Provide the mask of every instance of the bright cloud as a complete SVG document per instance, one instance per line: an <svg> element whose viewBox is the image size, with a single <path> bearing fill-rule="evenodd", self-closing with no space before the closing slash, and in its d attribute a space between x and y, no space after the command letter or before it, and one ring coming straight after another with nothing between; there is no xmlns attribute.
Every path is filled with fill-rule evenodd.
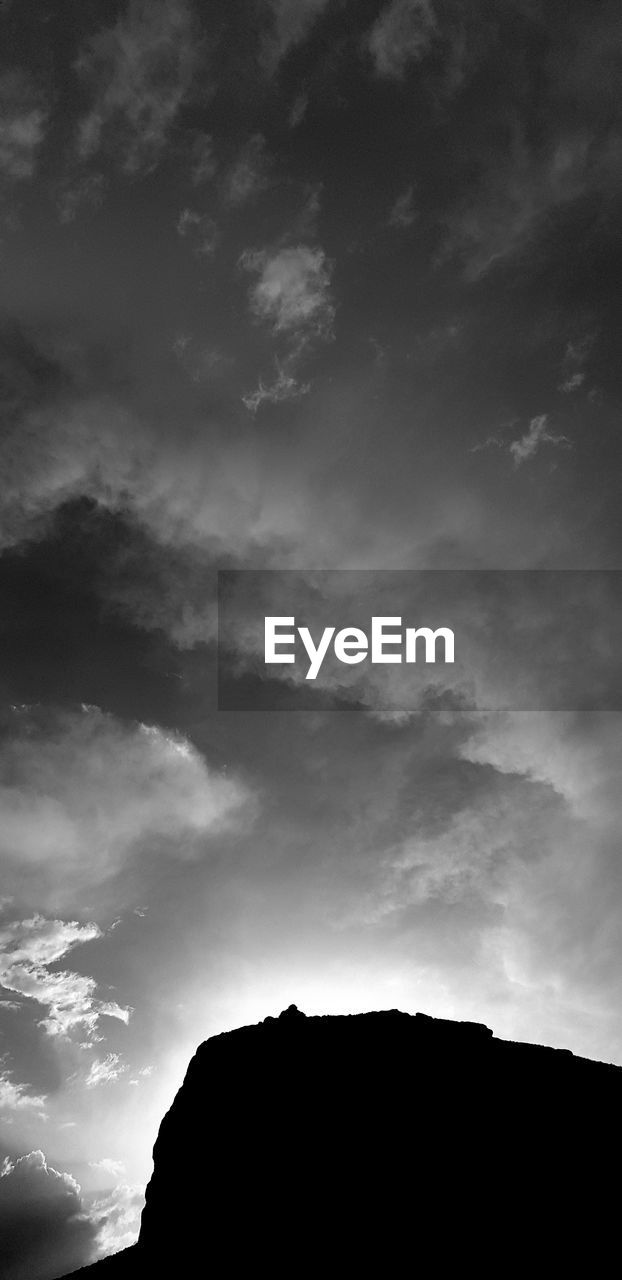
<svg viewBox="0 0 622 1280"><path fill-rule="evenodd" d="M119 1079L127 1069L118 1053L110 1052L102 1059L97 1059L92 1063L84 1085L90 1089L102 1084L112 1083Z"/></svg>
<svg viewBox="0 0 622 1280"><path fill-rule="evenodd" d="M26 1086L11 1079L10 1075L0 1066L0 1111L18 1111L29 1110L42 1111L45 1106L45 1097L29 1093Z"/></svg>
<svg viewBox="0 0 622 1280"><path fill-rule="evenodd" d="M52 1036L65 1036L79 1026L89 1038L94 1036L99 1020L103 1016L116 1018L127 1023L131 1011L114 1002L101 1000L96 995L97 984L92 977L69 971L54 972L50 967L77 946L102 936L102 932L96 924L80 925L74 921L51 920L38 915L28 919L10 922L0 927L0 984L8 990L35 1001L47 1011L40 1024Z"/></svg>
<svg viewBox="0 0 622 1280"><path fill-rule="evenodd" d="M292 337L305 342L315 338L331 338L335 311L331 296L332 266L322 249L301 244L271 253L265 250L257 252L247 251L242 258L242 265L249 271L258 275L258 280L251 290L250 299L252 312L260 320L270 324L275 333Z"/></svg>
<svg viewBox="0 0 622 1280"><path fill-rule="evenodd" d="M200 838L226 830L238 817L248 797L243 785L210 769L198 752L184 739L151 726L122 723L95 708L84 708L81 712L56 715L17 712L15 737L0 749L0 802L3 813L0 850L6 876L21 884L25 875L43 891L48 881L62 901L113 876L147 840L183 859L196 857ZM21 938L27 960L37 966L46 966L75 945L97 935L97 927L43 922L37 918ZM61 981L58 975L46 975L45 988L54 992ZM10 939L14 950L18 940Z"/></svg>

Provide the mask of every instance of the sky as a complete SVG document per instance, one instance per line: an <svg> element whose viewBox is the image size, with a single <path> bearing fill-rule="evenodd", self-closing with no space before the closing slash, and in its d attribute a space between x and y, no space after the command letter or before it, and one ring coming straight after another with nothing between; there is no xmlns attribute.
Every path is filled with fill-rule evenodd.
<svg viewBox="0 0 622 1280"><path fill-rule="evenodd" d="M358 682L355 710L333 710L334 687L313 709L217 709L217 570L296 570L317 589L317 570L372 570L379 599L389 570L620 570L619 468L622 151L622 15L610 0L161 0L3 1L0 16L0 1048L0 1232L5 1239L3 1280L48 1280L135 1240L156 1131L198 1042L296 1003L309 1014L388 1008L482 1021L502 1037L546 1043L621 1065L622 868L620 863L622 723L604 698L597 709L492 710L484 695L435 707L409 694L408 671L368 673ZM613 679L617 652L602 639L601 655ZM253 665L242 626L237 661ZM551 674L545 661L534 673L543 690ZM492 669L483 650L483 694Z"/></svg>

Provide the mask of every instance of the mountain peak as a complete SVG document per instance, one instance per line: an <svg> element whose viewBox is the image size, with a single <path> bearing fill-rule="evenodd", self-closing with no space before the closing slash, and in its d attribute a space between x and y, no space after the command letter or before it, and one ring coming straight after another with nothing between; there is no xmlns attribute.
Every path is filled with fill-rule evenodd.
<svg viewBox="0 0 622 1280"><path fill-rule="evenodd" d="M515 1258L523 1251L525 1267L536 1257L552 1269L577 1259L577 1238L568 1233L566 1256L559 1223L595 1220L592 1240L600 1239L598 1223L609 1212L616 1219L607 1155L622 1139L622 1068L575 1057L570 1051L498 1040L487 1026L389 1010L364 1014L306 1016L292 1004L277 1016L210 1038L197 1049L182 1085L159 1129L138 1245L94 1267L118 1280L166 1275L251 1274L262 1264L276 1277L397 1275L421 1258L422 1236L433 1244L440 1273L478 1261L488 1231L501 1231Z"/></svg>

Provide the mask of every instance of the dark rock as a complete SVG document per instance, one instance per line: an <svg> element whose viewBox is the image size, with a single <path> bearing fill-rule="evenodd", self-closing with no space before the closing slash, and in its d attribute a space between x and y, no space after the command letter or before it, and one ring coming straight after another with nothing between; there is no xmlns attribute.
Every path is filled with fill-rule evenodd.
<svg viewBox="0 0 622 1280"><path fill-rule="evenodd" d="M249 1276L261 1268L273 1276L396 1276L406 1269L441 1275L469 1265L490 1276L528 1267L544 1273L569 1265L600 1275L595 1253L605 1249L617 1219L617 1175L611 1172L621 1136L622 1072L620 1068L575 1057L567 1051L495 1039L488 1027L390 1011L350 1016L306 1017L292 1005L277 1017L212 1038L200 1046L158 1134L138 1245L107 1262L111 1279L133 1276ZM79 1274L96 1279L98 1265Z"/></svg>

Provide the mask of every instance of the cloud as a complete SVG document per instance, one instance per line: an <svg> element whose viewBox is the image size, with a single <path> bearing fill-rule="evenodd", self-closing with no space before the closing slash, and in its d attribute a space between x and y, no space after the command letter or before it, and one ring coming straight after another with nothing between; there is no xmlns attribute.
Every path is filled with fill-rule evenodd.
<svg viewBox="0 0 622 1280"><path fill-rule="evenodd" d="M547 216L578 199L589 190L601 188L606 179L602 164L602 154L585 131L550 140L542 151L529 147L517 129L504 155L480 161L482 177L446 218L447 233L441 252L441 259L456 255L464 260L466 278L473 281L482 277L494 266L521 251L546 224Z"/></svg>
<svg viewBox="0 0 622 1280"><path fill-rule="evenodd" d="M197 41L192 12L185 0L130 0L127 12L112 26L104 29L89 39L80 52L76 65L79 74L92 90L92 105L79 127L78 154L82 160L90 159L105 145L121 157L122 167L129 173L153 169L157 164L167 144L171 130L188 95L197 63Z"/></svg>
<svg viewBox="0 0 622 1280"><path fill-rule="evenodd" d="M545 444L560 445L570 448L572 444L566 436L553 434L548 428L548 415L540 415L531 420L527 432L520 438L512 442L508 446L516 467L533 457Z"/></svg>
<svg viewBox="0 0 622 1280"><path fill-rule="evenodd" d="M194 186L198 186L210 180L215 176L217 169L217 161L215 156L213 139L211 135L202 133L193 141L192 152L191 182Z"/></svg>
<svg viewBox="0 0 622 1280"><path fill-rule="evenodd" d="M105 1258L135 1243L140 1229L140 1217L144 1203L144 1189L135 1185L120 1184L109 1192L96 1198L90 1207L91 1222L97 1227L97 1256Z"/></svg>
<svg viewBox="0 0 622 1280"><path fill-rule="evenodd" d="M97 983L91 977L69 971L53 971L50 967L76 947L103 935L98 926L92 923L83 926L74 921L53 920L37 915L0 926L0 984L9 991L34 1000L48 1011L39 1024L52 1036L66 1036L79 1026L89 1039L94 1036L99 1020L103 1016L113 1017L127 1023L131 1012L112 1001L104 1001L96 998Z"/></svg>
<svg viewBox="0 0 622 1280"><path fill-rule="evenodd" d="M41 1112L45 1107L45 1098L40 1095L34 1095L28 1092L27 1086L19 1082L13 1081L8 1073L0 1067L0 1110L9 1112L16 1111L33 1110Z"/></svg>
<svg viewBox="0 0 622 1280"><path fill-rule="evenodd" d="M50 1276L63 1275L91 1262L96 1253L98 1224L88 1214L82 1200L80 1187L75 1178L52 1167L41 1150L36 1150L5 1163L0 1180L0 1250L3 1260L3 1280L49 1280Z"/></svg>
<svg viewBox="0 0 622 1280"><path fill-rule="evenodd" d="M365 37L365 44L372 58L376 72L379 76L395 79L402 78L409 63L421 61L430 48L436 31L436 19L430 0L391 0L385 6L371 29Z"/></svg>
<svg viewBox="0 0 622 1280"><path fill-rule="evenodd" d="M236 781L210 769L196 749L182 737L142 724L125 724L91 706L77 713L17 712L13 735L0 748L0 802L3 812L0 848L5 882L66 902L115 875L135 852L147 846L166 849L174 858L196 858L206 836L224 832L237 821L249 797L246 789ZM27 959L36 965L46 965L73 946L97 934L97 927L35 921L27 932ZM54 992L60 975L46 975L45 988ZM76 978L78 1004L82 998L80 981Z"/></svg>
<svg viewBox="0 0 622 1280"><path fill-rule="evenodd" d="M252 413L256 413L260 406L265 403L277 403L299 399L310 391L310 383L301 383L277 361L277 379L266 387L260 379L257 389L251 394L242 397L243 403Z"/></svg>
<svg viewBox="0 0 622 1280"><path fill-rule="evenodd" d="M273 75L292 48L302 43L307 37L316 21L327 7L330 0L261 0L271 19L271 29L264 37L260 52L260 62L267 74Z"/></svg>
<svg viewBox="0 0 622 1280"><path fill-rule="evenodd" d="M545 445L561 446L567 448L572 448L572 442L565 435L552 433L548 427L548 414L536 416L530 420L528 427L523 435L512 441L507 441L497 435L492 435L483 441L471 446L470 451L474 453L490 448L497 448L510 454L516 468L531 459ZM514 422L509 425L514 428Z"/></svg>
<svg viewBox="0 0 622 1280"><path fill-rule="evenodd" d="M388 225L393 227L402 228L407 228L413 224L417 216L414 204L414 189L412 183L396 200L390 212L388 219Z"/></svg>
<svg viewBox="0 0 622 1280"><path fill-rule="evenodd" d="M570 394L577 390L583 385L586 376L585 365L593 349L597 336L595 332L591 332L568 342L566 348L562 365L563 380L557 389L562 393Z"/></svg>
<svg viewBox="0 0 622 1280"><path fill-rule="evenodd" d="M249 293L251 311L255 318L269 325L274 335L286 342L284 358L276 361L277 379L267 385L260 379L258 389L243 398L244 405L254 414L264 402L276 403L300 398L309 392L311 383L298 381L297 368L315 342L332 340L335 309L331 293L332 266L321 248L300 244L274 251L245 251L240 260L241 267L259 276ZM319 188L314 188L308 193L302 218L315 220L319 207Z"/></svg>
<svg viewBox="0 0 622 1280"><path fill-rule="evenodd" d="M524 873L507 887L511 931L505 930L498 941L517 980L529 986L550 984L560 1000L570 992L578 1008L591 1008L596 1017L619 1011L621 930L619 881L613 870L617 865L621 813L619 779L622 751L619 715L546 714L542 713L485 717L460 749L463 758L496 770L499 776L522 780L521 786L534 797L537 787L547 788L556 802L557 816L524 864Z"/></svg>
<svg viewBox="0 0 622 1280"><path fill-rule="evenodd" d="M189 239L192 245L194 253L199 257L211 256L216 250L219 234L217 225L213 219L190 208L184 208L179 215L176 226L177 231L180 237Z"/></svg>
<svg viewBox="0 0 622 1280"><path fill-rule="evenodd" d="M270 162L267 154L265 140L258 132L247 141L224 177L221 186L221 195L225 204L232 207L239 207L249 202L267 187Z"/></svg>
<svg viewBox="0 0 622 1280"><path fill-rule="evenodd" d="M90 1167L94 1169L102 1172L116 1179L121 1178L126 1172L124 1164L120 1161L105 1157L97 1161L90 1162Z"/></svg>
<svg viewBox="0 0 622 1280"><path fill-rule="evenodd" d="M21 71L12 71L0 76L0 176L8 182L17 182L32 179L36 170L39 150L44 140L48 118L48 110L41 94Z"/></svg>
<svg viewBox="0 0 622 1280"><path fill-rule="evenodd" d="M85 1080L85 1087L91 1089L105 1083L112 1083L119 1079L125 1072L127 1068L121 1061L120 1053L109 1052L103 1059L97 1059L92 1063Z"/></svg>
<svg viewBox="0 0 622 1280"><path fill-rule="evenodd" d="M246 251L241 258L242 267L259 277L250 294L251 309L256 318L269 324L275 334L293 338L302 344L317 339L331 339L335 310L331 295L332 266L322 249L300 244L293 247L283 248L272 253L268 251Z"/></svg>
<svg viewBox="0 0 622 1280"><path fill-rule="evenodd" d="M56 509L82 496L126 522L132 535L126 560L104 588L110 601L143 626L162 628L182 648L215 638L216 622L209 570L226 554L237 558L288 542L299 546L310 530L300 531L300 505L294 503L282 478L283 462L275 463L269 443L232 435L214 417L190 425L180 420L175 431L161 432L108 397L47 399L41 404L32 404L19 385L0 440L0 547L48 536ZM193 381L201 384L225 375L230 362L228 355L183 333L174 341L174 354ZM313 329L288 331L282 364L303 347ZM303 457L293 461L302 481Z"/></svg>

